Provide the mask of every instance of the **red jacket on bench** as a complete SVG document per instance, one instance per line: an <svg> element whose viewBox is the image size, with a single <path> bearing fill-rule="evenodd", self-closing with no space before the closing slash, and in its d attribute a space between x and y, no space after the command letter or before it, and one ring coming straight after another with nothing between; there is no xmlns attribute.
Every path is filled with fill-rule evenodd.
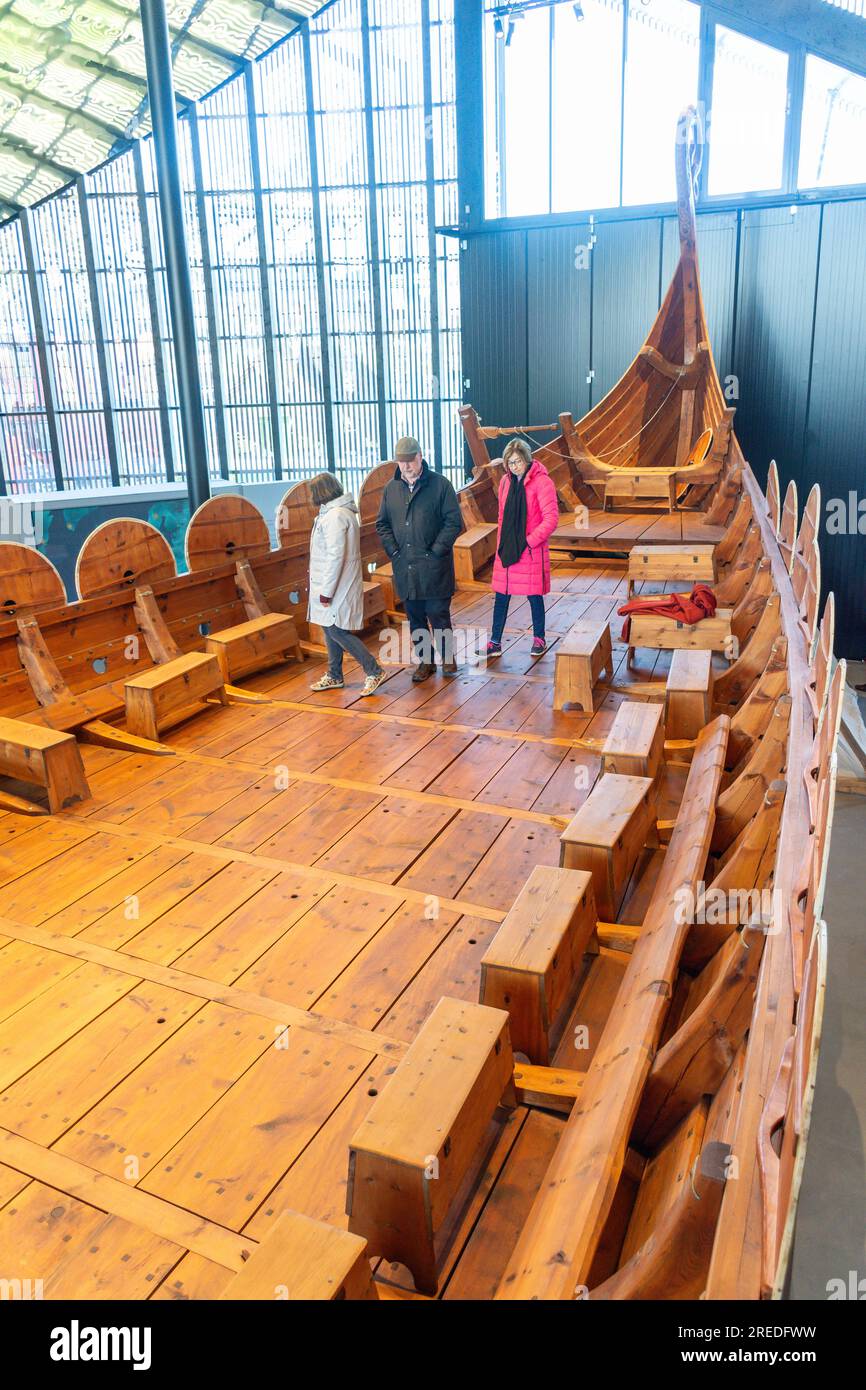
<svg viewBox="0 0 866 1390"><path fill-rule="evenodd" d="M714 616L717 608L717 600L715 594L707 585L695 585L690 594L653 595L632 600L618 609L618 614L626 617L621 640L628 643L630 634L630 614L652 614L668 617L690 626L696 624L704 618Z"/></svg>

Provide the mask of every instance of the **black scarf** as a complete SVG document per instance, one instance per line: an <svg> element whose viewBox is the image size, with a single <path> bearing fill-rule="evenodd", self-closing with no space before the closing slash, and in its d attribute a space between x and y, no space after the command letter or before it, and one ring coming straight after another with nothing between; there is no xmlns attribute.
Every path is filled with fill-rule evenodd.
<svg viewBox="0 0 866 1390"><path fill-rule="evenodd" d="M498 555L503 565L507 568L517 563L525 551L527 543L527 509L525 483L529 469L520 477L509 471L509 487L504 507Z"/></svg>

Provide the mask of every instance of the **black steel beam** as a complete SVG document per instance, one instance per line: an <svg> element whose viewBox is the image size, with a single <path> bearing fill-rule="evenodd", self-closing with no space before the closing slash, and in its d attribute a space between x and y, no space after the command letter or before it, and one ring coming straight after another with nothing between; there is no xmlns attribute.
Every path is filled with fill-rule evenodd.
<svg viewBox="0 0 866 1390"><path fill-rule="evenodd" d="M386 384L381 277L379 222L377 188L370 37L368 0L360 0L360 8L365 129L367 153L370 264L369 262L374 326L374 338L380 459L389 458L386 394Z"/></svg>
<svg viewBox="0 0 866 1390"><path fill-rule="evenodd" d="M443 462L442 412L441 407L442 394L437 250L433 98L432 85L432 52L430 26L430 0L421 0L422 61L425 134L426 187L429 278L432 391L433 401L433 448L436 471L442 472Z"/></svg>
<svg viewBox="0 0 866 1390"><path fill-rule="evenodd" d="M165 0L141 0L140 8L152 120L169 301L173 328L173 343L181 424L185 450L188 488L191 510L195 511L210 495L206 434L197 346L194 309L184 222L183 194L180 175L176 110Z"/></svg>
<svg viewBox="0 0 866 1390"><path fill-rule="evenodd" d="M252 176L259 267L264 351L268 392L268 404L271 427L275 479L280 481L284 477L282 439L274 342L274 333L263 193L262 188L259 138L253 66L248 62L244 68L247 122Z"/></svg>
<svg viewBox="0 0 866 1390"><path fill-rule="evenodd" d="M84 176L80 176L76 181L76 190L82 234L82 240L93 330L93 343L96 356L111 486L120 486L119 455L110 376L108 365L103 320L95 262L95 257L88 199Z"/></svg>
<svg viewBox="0 0 866 1390"><path fill-rule="evenodd" d="M311 187L320 341L324 422L328 470L334 472L336 468L330 350L322 225L321 194L318 158L318 141L315 118L315 107L310 30L309 22L301 26L301 38L303 49L307 125Z"/></svg>
<svg viewBox="0 0 866 1390"><path fill-rule="evenodd" d="M202 167L197 104L192 104L187 112L194 179L196 208L199 227L203 282L214 407L214 424L221 479L229 480L229 467L221 364L213 282L213 269L210 245L210 238Z"/></svg>
<svg viewBox="0 0 866 1390"><path fill-rule="evenodd" d="M461 228L478 228L484 223L484 114L483 91L483 17L481 0L454 0L455 46L459 67L456 100L456 128L458 156L459 223Z"/></svg>
<svg viewBox="0 0 866 1390"><path fill-rule="evenodd" d="M21 209L20 222L25 261L25 271L30 301L43 402L56 489L60 491L64 490L64 484L61 457L61 449L51 368L47 349L44 312L40 282L36 267L29 210Z"/></svg>
<svg viewBox="0 0 866 1390"><path fill-rule="evenodd" d="M167 482L173 482L175 477L173 448L165 371L160 330L158 296L155 278L153 252L140 141L135 141L132 150L132 156L138 213L140 222L142 246L154 358L154 367L157 385L161 437L166 477Z"/></svg>

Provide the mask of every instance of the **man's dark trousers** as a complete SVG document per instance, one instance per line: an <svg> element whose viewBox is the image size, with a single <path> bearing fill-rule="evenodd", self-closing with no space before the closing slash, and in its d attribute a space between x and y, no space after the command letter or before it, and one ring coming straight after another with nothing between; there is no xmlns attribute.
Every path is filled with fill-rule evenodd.
<svg viewBox="0 0 866 1390"><path fill-rule="evenodd" d="M434 646L440 661L451 661L453 657L453 635L449 600L440 598L404 600L404 607L409 624L415 653L419 662L431 665L435 664Z"/></svg>

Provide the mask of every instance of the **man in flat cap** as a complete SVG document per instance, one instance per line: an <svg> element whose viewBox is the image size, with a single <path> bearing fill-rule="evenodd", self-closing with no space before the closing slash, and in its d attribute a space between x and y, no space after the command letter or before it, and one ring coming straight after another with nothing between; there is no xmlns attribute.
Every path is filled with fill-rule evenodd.
<svg viewBox="0 0 866 1390"><path fill-rule="evenodd" d="M450 601L455 591L453 547L464 526L454 486L443 475L433 472L423 458L417 438L403 437L395 447L397 465L393 479L385 487L376 526L383 547L392 563L395 590L404 604L418 663L412 681L419 684L434 674L436 654L442 662L444 675L456 675L457 667L454 659Z"/></svg>

